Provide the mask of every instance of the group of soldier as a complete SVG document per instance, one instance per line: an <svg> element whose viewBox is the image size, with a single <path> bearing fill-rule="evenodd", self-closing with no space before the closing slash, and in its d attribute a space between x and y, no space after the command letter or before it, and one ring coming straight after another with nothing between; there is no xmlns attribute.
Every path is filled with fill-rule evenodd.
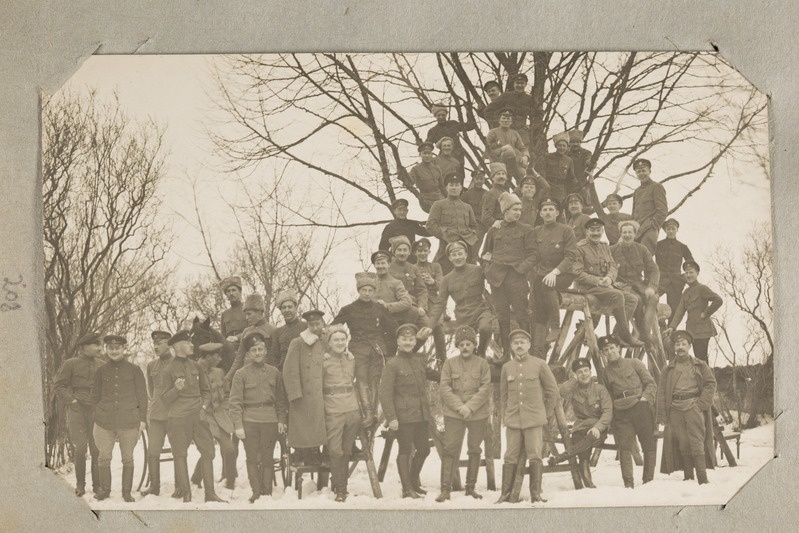
<svg viewBox="0 0 799 533"><path fill-rule="evenodd" d="M218 367L224 343L201 344L196 355L189 331L152 331L155 357L145 373L124 359L125 336L88 333L78 341L78 356L64 362L55 382L55 391L66 406L79 497L85 493L86 450L91 449L93 490L97 500L109 497L111 449L118 440L123 460L122 489L124 501L132 501L133 451L141 431L148 430L150 484L143 494L160 494L160 455L168 435L174 459L175 497L191 502L191 483L204 486L206 501L222 501L214 490L213 460L216 440L220 448L226 487L235 487L238 442L243 441L252 502L271 493L274 473L273 453L280 434L285 434L295 463L327 463L337 501L346 501L350 458L357 438L366 446L377 422L378 405L398 444L397 467L404 497L418 498L426 494L419 477L429 450L431 415L427 382L438 380L444 423L440 502L449 498L463 440L468 431L466 493L474 498L482 445L488 426L490 383L499 383L501 419L507 430L500 502L508 499L522 449L530 463L530 490L533 501L542 501L543 430L561 396L570 399L576 419L573 429L574 447L549 459L552 464L577 456L583 483L593 488L588 457L610 428L619 447L623 485L634 488L632 458L636 435L644 454L644 484L654 477L656 423L665 424L662 472L685 468L685 478L707 483L706 468L713 466L710 408L716 384L707 362L708 340L716 333L710 315L722 305L721 297L697 280L700 269L687 246L676 239L679 223L668 216L665 188L651 179L651 161L639 158L631 165L640 183L633 195L632 215L620 212L624 200L616 193L606 197L607 216L595 217L584 190L591 180L590 152L581 147L582 133L576 130L554 136L555 150L531 166L528 146L526 75L513 77L513 91L501 94L498 82L484 86L492 102L476 112L489 123L486 151L491 189L483 189L486 177L481 167L472 172L470 188L463 190L464 153L457 135L476 126L447 120L446 107L432 109L437 122L419 148L421 161L410 170L409 189L415 191L428 218L425 224L408 219L408 201L399 198L392 206L395 219L384 228L378 250L370 257L375 270L354 275L358 299L340 309L328 325L320 309L299 314L299 295L288 289L273 298L286 323L279 327L269 324L263 297L253 293L243 300L241 279L233 275L219 285L230 304L219 320L223 341L235 347L235 358L227 374ZM544 359L547 345L560 335L560 291L572 288L589 297L615 319L615 331L599 340L600 353L607 361L603 385L594 381L588 357L572 361L574 377L559 386ZM659 387L639 359L621 357L621 347L642 347L655 335L662 335L673 343L673 356L662 372ZM448 357L444 324L450 297L454 303L456 356ZM673 312L661 329L656 318L659 295L664 295ZM186 451L193 440L202 457L190 479ZM432 369L419 350L432 335L437 362ZM432 261L430 237L439 241ZM688 314L686 329L674 331ZM492 337L499 347L487 352ZM104 344L108 361L100 362ZM657 242L661 227L667 238Z"/></svg>

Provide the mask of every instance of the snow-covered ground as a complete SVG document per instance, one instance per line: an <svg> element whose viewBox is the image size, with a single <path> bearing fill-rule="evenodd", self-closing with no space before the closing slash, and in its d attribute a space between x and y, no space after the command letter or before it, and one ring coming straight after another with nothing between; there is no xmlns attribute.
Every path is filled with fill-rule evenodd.
<svg viewBox="0 0 799 533"><path fill-rule="evenodd" d="M522 491L524 503L493 505L500 493L487 491L484 470L480 472L477 488L485 497L477 501L461 492L453 492L451 501L439 504L434 501L438 493L440 464L437 454L432 450L421 476L422 484L429 492L423 500L402 499L394 458L397 452L395 447L382 487L383 499L373 499L365 465L360 463L350 479L348 500L343 504L333 502L334 496L327 487L317 492L314 480L305 475L302 500L298 500L295 488L284 489L280 480L271 498L263 497L253 504L248 503L250 492L246 474L244 451L242 445L238 463L239 476L234 490L225 489L222 483L217 483L216 492L230 503L203 503L203 490L193 486L193 502L185 504L170 497L174 487L171 463L161 463L162 484L160 497L135 495L136 503L125 503L120 495L121 465L117 448L112 466L113 478L111 498L103 501L94 500L90 491L82 498L94 510L243 509L383 509L510 508L530 505L527 478ZM701 486L693 481L683 481L681 471L666 475L659 473L660 453L654 482L640 485L642 467L635 467L637 487L633 490L623 488L619 466L612 451L603 451L592 477L598 489L574 490L569 472L544 474L544 496L549 502L535 506L555 507L619 507L649 505L692 505L725 504L773 455L774 424L770 423L744 432L741 438L741 456L737 467L730 468L722 458L719 467L709 471L710 484ZM74 488L74 473L69 465L57 474ZM135 492L143 465L142 452L138 447L136 454ZM189 465L192 469L199 454L192 445L189 452ZM378 462L384 440L379 437L375 444L375 457ZM497 486L501 476L501 461L495 460ZM215 476L219 476L221 462L218 452L215 461ZM731 441L731 447L735 453L735 443Z"/></svg>

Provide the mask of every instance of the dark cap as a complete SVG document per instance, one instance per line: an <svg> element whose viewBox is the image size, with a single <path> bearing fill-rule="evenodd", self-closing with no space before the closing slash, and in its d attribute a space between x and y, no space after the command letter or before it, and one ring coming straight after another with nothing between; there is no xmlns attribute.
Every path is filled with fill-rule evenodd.
<svg viewBox="0 0 799 533"><path fill-rule="evenodd" d="M598 338L598 348L601 350L610 345L615 345L621 347L619 340L613 335L609 335Z"/></svg>
<svg viewBox="0 0 799 533"><path fill-rule="evenodd" d="M514 82L520 80L522 80L526 82L528 81L528 77L527 75L523 73L520 73L513 76L512 79Z"/></svg>
<svg viewBox="0 0 799 533"><path fill-rule="evenodd" d="M419 329L415 324L410 323L406 323L398 327L396 331L396 336L398 337L410 335L414 336L418 333Z"/></svg>
<svg viewBox="0 0 799 533"><path fill-rule="evenodd" d="M684 271L689 268L693 268L696 272L700 272L700 267L698 263L694 261L685 261L682 266L682 270Z"/></svg>
<svg viewBox="0 0 799 533"><path fill-rule="evenodd" d="M680 226L679 222L675 219L673 218L669 218L662 225L664 229L669 225L673 225L679 228Z"/></svg>
<svg viewBox="0 0 799 533"><path fill-rule="evenodd" d="M531 184L537 187L537 185L536 181L534 177L530 175L526 175L522 180L521 179L520 186L524 186L526 184Z"/></svg>
<svg viewBox="0 0 799 533"><path fill-rule="evenodd" d="M586 368L591 369L591 360L588 358L577 358L572 362L571 367L572 371L575 372L581 368Z"/></svg>
<svg viewBox="0 0 799 533"><path fill-rule="evenodd" d="M221 352L224 346L222 343L207 343L199 346L199 357L211 355Z"/></svg>
<svg viewBox="0 0 799 533"><path fill-rule="evenodd" d="M471 177L482 176L484 177L486 174L485 170L481 167L479 167L471 171L470 175Z"/></svg>
<svg viewBox="0 0 799 533"><path fill-rule="evenodd" d="M416 251L420 246L425 245L429 248L432 248L431 241L425 237L423 237L414 243L412 247L413 251Z"/></svg>
<svg viewBox="0 0 799 533"><path fill-rule="evenodd" d="M672 333L670 337L672 344L676 343L677 340L681 338L687 340L689 344L692 344L694 339L691 333L685 330L677 330Z"/></svg>
<svg viewBox="0 0 799 533"><path fill-rule="evenodd" d="M104 344L110 344L123 345L123 346L127 344L127 340L124 336L112 334L104 336L103 340Z"/></svg>
<svg viewBox="0 0 799 533"><path fill-rule="evenodd" d="M604 227L605 223L600 219L595 217L596 218L591 218L584 224L584 228L587 229L593 227Z"/></svg>
<svg viewBox="0 0 799 533"><path fill-rule="evenodd" d="M371 255L371 263L374 264L378 259L383 258L387 259L390 262L392 258L392 254L388 251L384 250L378 250Z"/></svg>
<svg viewBox="0 0 799 533"><path fill-rule="evenodd" d="M424 150L434 151L434 144L429 142L423 142L418 145L418 151L420 152Z"/></svg>
<svg viewBox="0 0 799 533"><path fill-rule="evenodd" d="M167 331L161 330L155 330L151 332L151 338L153 341L158 340L166 339L167 340L172 337L172 333Z"/></svg>
<svg viewBox="0 0 799 533"><path fill-rule="evenodd" d="M444 177L444 181L445 185L447 185L451 183L456 183L460 185L462 185L461 179L460 178L457 174L453 173L451 173Z"/></svg>
<svg viewBox="0 0 799 533"><path fill-rule="evenodd" d="M614 200L618 201L620 205L623 205L623 200L621 196L617 194L613 193L612 193L608 195L607 196L604 202L605 206L609 201Z"/></svg>
<svg viewBox="0 0 799 533"><path fill-rule="evenodd" d="M541 200L538 205L538 209L539 211L546 205L551 205L555 207L556 209L560 210L560 205L557 200L553 199L555 198L548 197Z"/></svg>
<svg viewBox="0 0 799 533"><path fill-rule="evenodd" d="M500 110L497 116L513 116L513 113L511 109L506 107Z"/></svg>
<svg viewBox="0 0 799 533"><path fill-rule="evenodd" d="M301 315L303 319L307 320L306 321L310 320L314 317L318 317L320 318L324 317L325 313L325 312L322 311L317 309L312 309L305 312Z"/></svg>
<svg viewBox="0 0 799 533"><path fill-rule="evenodd" d="M101 335L95 332L84 334L84 335L79 338L77 342L77 346L81 346L89 344L97 344L101 343Z"/></svg>
<svg viewBox="0 0 799 533"><path fill-rule="evenodd" d="M508 338L511 342L515 337L522 336L526 337L528 341L532 341L532 338L530 334L526 330L522 329L516 329L512 331L511 331Z"/></svg>
<svg viewBox="0 0 799 533"><path fill-rule="evenodd" d="M501 84L495 80L488 80L483 86L483 90L487 92L488 91L490 87L495 86L500 89L501 92L502 88Z"/></svg>
<svg viewBox="0 0 799 533"><path fill-rule="evenodd" d="M465 242L458 240L460 241L454 241L448 244L445 248L445 252L448 257L453 251L457 249L461 249L468 254L468 246Z"/></svg>
<svg viewBox="0 0 799 533"><path fill-rule="evenodd" d="M397 209L395 208L402 206L406 207L410 206L408 200L401 198L400 199L396 199L391 205L391 209Z"/></svg>
<svg viewBox="0 0 799 533"><path fill-rule="evenodd" d="M242 345L244 346L244 350L246 351L253 347L256 343L261 342L266 344L266 337L262 332L258 331L250 331L242 340Z"/></svg>
<svg viewBox="0 0 799 533"><path fill-rule="evenodd" d="M633 170L637 169L641 167L646 167L651 169L651 163L648 159L640 158L636 159L633 163Z"/></svg>
<svg viewBox="0 0 799 533"><path fill-rule="evenodd" d="M576 193L571 193L566 196L564 203L567 205L571 202L572 199L577 199L581 204L585 204L583 197L580 194Z"/></svg>
<svg viewBox="0 0 799 533"><path fill-rule="evenodd" d="M189 330L180 330L176 333L169 339L168 344L170 346L182 341L191 341L191 334Z"/></svg>

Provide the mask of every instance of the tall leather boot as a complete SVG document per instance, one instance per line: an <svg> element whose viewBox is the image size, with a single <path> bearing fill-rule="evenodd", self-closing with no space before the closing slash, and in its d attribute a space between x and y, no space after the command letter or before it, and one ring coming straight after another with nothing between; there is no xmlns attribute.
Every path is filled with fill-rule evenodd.
<svg viewBox="0 0 799 533"><path fill-rule="evenodd" d="M413 490L411 483L410 462L410 456L407 454L399 454L397 457L397 466L402 488L402 498L411 498L416 499L423 497Z"/></svg>
<svg viewBox="0 0 799 533"><path fill-rule="evenodd" d="M199 459L195 465L195 467L191 476L190 481L199 488L202 488L203 476L201 465L202 459Z"/></svg>
<svg viewBox="0 0 799 533"><path fill-rule="evenodd" d="M205 502L221 502L226 503L226 501L220 498L215 492L214 488L213 465L212 459L208 457L201 457L200 461L202 473L202 477L205 489Z"/></svg>
<svg viewBox="0 0 799 533"><path fill-rule="evenodd" d="M426 495L427 491L422 488L420 478L420 474L427 456L419 456L418 452L413 454L410 465L410 482L413 489L417 494Z"/></svg>
<svg viewBox="0 0 799 533"><path fill-rule="evenodd" d="M273 462L268 457L265 462L261 464L261 494L267 496L271 496L274 485L274 474L275 474Z"/></svg>
<svg viewBox="0 0 799 533"><path fill-rule="evenodd" d="M93 492L96 493L102 486L100 477L98 460L95 455L91 455L90 461L91 475L92 480Z"/></svg>
<svg viewBox="0 0 799 533"><path fill-rule="evenodd" d="M86 459L85 455L81 458L76 455L74 461L74 466L76 478L76 487L75 491L76 495L80 497L85 494L85 483L86 463Z"/></svg>
<svg viewBox="0 0 799 533"><path fill-rule="evenodd" d="M542 496L543 465L542 460L539 459L530 461L530 471L529 469L531 502L541 502L546 503L547 501Z"/></svg>
<svg viewBox="0 0 799 533"><path fill-rule="evenodd" d="M502 471L502 485L500 498L495 503L499 504L509 501L515 477L517 465L509 463L504 463Z"/></svg>
<svg viewBox="0 0 799 533"><path fill-rule="evenodd" d="M625 488L634 488L634 474L632 454L629 450L620 450L619 457L621 468L622 476Z"/></svg>
<svg viewBox="0 0 799 533"><path fill-rule="evenodd" d="M236 457L234 453L227 453L222 456L223 460L223 468L225 475L225 488L232 490L235 488L235 481L237 476L236 461Z"/></svg>
<svg viewBox="0 0 799 533"><path fill-rule="evenodd" d="M586 488L597 488L593 483L592 478L590 467L590 452L587 453L583 453L578 456L579 462L579 469L580 477L582 478L583 484Z"/></svg>
<svg viewBox="0 0 799 533"><path fill-rule="evenodd" d="M644 343L638 339L632 336L627 320L626 314L623 307L622 308L614 310L613 314L616 324L614 331L618 336L621 342L630 347L640 347L644 346Z"/></svg>
<svg viewBox="0 0 799 533"><path fill-rule="evenodd" d="M480 459L480 455L469 455L466 475L465 494L476 499L481 499L484 497L475 491L476 482L479 470Z"/></svg>
<svg viewBox="0 0 799 533"><path fill-rule="evenodd" d="M643 453L643 458L644 462L642 482L645 484L653 480L656 461L656 450L646 451L646 449Z"/></svg>
<svg viewBox="0 0 799 533"><path fill-rule="evenodd" d="M694 471L693 456L685 454L682 457L684 476L684 481L690 480L694 480Z"/></svg>
<svg viewBox="0 0 799 533"><path fill-rule="evenodd" d="M254 461L246 461L246 465L248 480L250 484L252 492L252 495L249 499L250 503L254 503L261 495L262 474L260 464Z"/></svg>
<svg viewBox="0 0 799 533"><path fill-rule="evenodd" d="M487 332L478 333L479 337L478 345L475 353L479 356L484 358L486 355L486 350L491 338L492 332L485 333Z"/></svg>
<svg viewBox="0 0 799 533"><path fill-rule="evenodd" d="M106 500L110 495L110 490L112 479L111 470L110 465L98 468L99 486L95 494L95 500Z"/></svg>
<svg viewBox="0 0 799 533"><path fill-rule="evenodd" d="M188 472L188 464L187 457L174 457L175 467L175 477L176 493L180 493L178 497L182 497L184 503L191 502L192 497L189 477Z"/></svg>
<svg viewBox="0 0 799 533"><path fill-rule="evenodd" d="M122 495L125 502L135 502L135 498L131 495L133 480L133 473L134 469L132 464L130 465L123 465L122 474Z"/></svg>
<svg viewBox="0 0 799 533"><path fill-rule="evenodd" d="M441 479L440 484L441 488L439 496L436 498L436 502L440 503L445 501L450 500L451 487L453 474L453 470L455 459L449 456L445 456L441 462Z"/></svg>
<svg viewBox="0 0 799 533"><path fill-rule="evenodd" d="M349 457L343 456L335 459L335 468L337 474L334 479L334 488L336 495L335 501L342 503L346 501L347 495Z"/></svg>
<svg viewBox="0 0 799 533"><path fill-rule="evenodd" d="M358 381L356 384L356 389L363 417L362 424L365 429L370 430L372 429L376 422L375 413L372 401L370 388L368 384Z"/></svg>
<svg viewBox="0 0 799 533"><path fill-rule="evenodd" d="M696 475L698 484L700 485L709 483L708 476L707 478L706 462L704 454L700 455L694 455L693 458L694 466L696 470Z"/></svg>
<svg viewBox="0 0 799 533"><path fill-rule="evenodd" d="M143 491L140 493L144 496L152 494L157 496L160 495L160 458L156 457L148 457L147 461L149 472L149 486Z"/></svg>

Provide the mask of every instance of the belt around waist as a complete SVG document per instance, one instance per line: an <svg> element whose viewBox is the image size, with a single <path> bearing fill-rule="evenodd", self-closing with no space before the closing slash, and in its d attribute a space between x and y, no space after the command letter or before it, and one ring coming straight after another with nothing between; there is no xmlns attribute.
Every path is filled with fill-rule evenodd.
<svg viewBox="0 0 799 533"><path fill-rule="evenodd" d="M614 399L620 399L634 397L640 397L642 392L637 389L631 389L620 392L614 395Z"/></svg>
<svg viewBox="0 0 799 533"><path fill-rule="evenodd" d="M697 398L701 396L702 395L698 392L694 392L692 393L673 394L671 398L678 400L684 400L688 399Z"/></svg>
<svg viewBox="0 0 799 533"><path fill-rule="evenodd" d="M326 395L343 394L352 393L354 390L352 386L337 386L333 387L323 387L323 394Z"/></svg>
<svg viewBox="0 0 799 533"><path fill-rule="evenodd" d="M265 407L274 405L274 402L261 402L259 403L246 403L242 406L246 409L250 409L254 408Z"/></svg>

